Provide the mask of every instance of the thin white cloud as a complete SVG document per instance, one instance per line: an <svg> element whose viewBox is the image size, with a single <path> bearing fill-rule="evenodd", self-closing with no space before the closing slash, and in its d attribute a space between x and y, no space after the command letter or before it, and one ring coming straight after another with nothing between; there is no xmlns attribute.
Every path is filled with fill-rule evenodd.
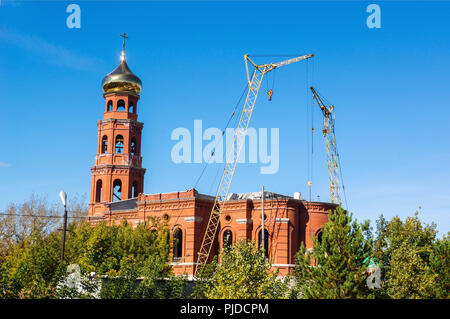
<svg viewBox="0 0 450 319"><path fill-rule="evenodd" d="M84 70L88 70L97 66L101 62L98 59L76 53L62 46L53 44L39 37L5 29L0 28L0 39L2 42L17 46L45 60L46 63L59 65L75 69Z"/></svg>
<svg viewBox="0 0 450 319"><path fill-rule="evenodd" d="M0 160L0 167L8 167L11 165L5 162L1 162Z"/></svg>

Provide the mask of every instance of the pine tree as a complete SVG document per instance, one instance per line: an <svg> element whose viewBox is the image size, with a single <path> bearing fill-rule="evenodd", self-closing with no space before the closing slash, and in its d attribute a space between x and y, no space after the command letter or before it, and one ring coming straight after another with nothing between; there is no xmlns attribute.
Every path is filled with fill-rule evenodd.
<svg viewBox="0 0 450 319"><path fill-rule="evenodd" d="M372 242L368 222L359 225L356 220L352 222L352 215L347 213L339 207L329 214L329 221L324 227L321 240L313 239L313 250L306 251L304 244L297 255L298 266L294 274L297 282L296 295L303 298L318 298L329 299L352 298L365 298L372 295L366 284L367 276L366 270L371 254Z"/></svg>

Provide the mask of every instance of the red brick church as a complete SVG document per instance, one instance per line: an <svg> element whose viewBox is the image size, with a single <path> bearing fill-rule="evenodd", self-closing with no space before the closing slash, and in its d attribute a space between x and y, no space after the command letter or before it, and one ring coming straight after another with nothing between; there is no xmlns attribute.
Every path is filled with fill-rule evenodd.
<svg viewBox="0 0 450 319"><path fill-rule="evenodd" d="M215 197L199 193L194 189L155 194L145 194L143 189L145 170L142 166L141 145L141 136L143 123L138 121L138 105L142 84L139 78L132 73L126 62L123 50L120 64L103 79L102 85L105 99L104 118L97 122L98 132L97 153L95 157L95 164L91 169L91 191L89 213L90 222L94 224L103 221L111 223L120 223L124 218L133 225L144 222L151 216L167 219L178 242L173 251L172 262L176 274L193 275L197 257ZM320 236L321 229L328 219L328 212L336 206L330 203L304 201L297 195L292 197L264 191L264 247L273 266L280 269L280 274L285 274L294 267L294 257L303 241L308 249L312 246L312 236ZM238 241L245 238L254 241L260 245L262 227L261 192L230 195L222 214L213 253L218 253L222 247L234 245Z"/></svg>

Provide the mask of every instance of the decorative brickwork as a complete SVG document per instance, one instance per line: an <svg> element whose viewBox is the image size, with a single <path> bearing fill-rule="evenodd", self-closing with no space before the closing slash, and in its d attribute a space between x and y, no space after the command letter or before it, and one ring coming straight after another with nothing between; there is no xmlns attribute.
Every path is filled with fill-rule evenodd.
<svg viewBox="0 0 450 319"><path fill-rule="evenodd" d="M143 123L137 121L137 104L140 96L134 91L115 91L105 93L105 108L104 119L98 121L98 144L95 164L91 169L91 197L89 213L91 224L104 221L110 224L116 224L126 220L132 225L147 222L150 217L167 219L171 230L177 230L181 245L177 251L178 256L174 256L173 263L175 273L193 275L197 258L214 201L214 197L198 193L195 189L179 192L144 195L143 187L145 170L142 166L141 147L141 136ZM320 233L320 230L327 221L329 211L335 208L335 204L316 202L308 202L290 197L272 193L266 193L264 202L265 218L264 222L267 235L268 257L274 267L280 269L280 275L286 275L294 266L295 256L303 241L308 249L312 247L312 238ZM245 239L259 243L262 222L261 197L235 195L235 199L225 203L211 258L225 245L234 245L237 241ZM115 79L115 83L119 86L120 76L116 71L115 76L119 76L119 80ZM115 190L120 191L120 200L115 196Z"/></svg>

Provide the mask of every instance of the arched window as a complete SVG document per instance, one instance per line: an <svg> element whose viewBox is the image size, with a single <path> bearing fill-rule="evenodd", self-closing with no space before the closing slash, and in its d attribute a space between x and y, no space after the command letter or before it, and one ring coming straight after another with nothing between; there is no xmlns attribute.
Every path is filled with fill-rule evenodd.
<svg viewBox="0 0 450 319"><path fill-rule="evenodd" d="M223 234L223 248L232 248L233 242L233 236L231 230L227 229Z"/></svg>
<svg viewBox="0 0 450 319"><path fill-rule="evenodd" d="M118 100L117 105L117 111L125 111L125 104L124 100Z"/></svg>
<svg viewBox="0 0 450 319"><path fill-rule="evenodd" d="M96 197L95 202L97 202L97 203L102 201L102 180L98 180L96 184Z"/></svg>
<svg viewBox="0 0 450 319"><path fill-rule="evenodd" d="M137 182L133 182L131 192L132 197L135 198L133 197L138 197L139 191L138 187L138 183Z"/></svg>
<svg viewBox="0 0 450 319"><path fill-rule="evenodd" d="M321 243L322 241L322 230L319 230L316 235L317 237L318 242Z"/></svg>
<svg viewBox="0 0 450 319"><path fill-rule="evenodd" d="M174 239L173 248L173 253L174 261L177 261L181 260L182 256L182 231L180 228L176 228L173 233L173 241Z"/></svg>
<svg viewBox="0 0 450 319"><path fill-rule="evenodd" d="M112 100L109 100L107 104L107 112L111 112L112 110L113 104Z"/></svg>
<svg viewBox="0 0 450 319"><path fill-rule="evenodd" d="M101 153L107 153L107 149L108 143L107 139L108 139L106 135L102 137L102 146Z"/></svg>
<svg viewBox="0 0 450 319"><path fill-rule="evenodd" d="M133 102L130 102L129 105L129 113L135 113L135 107Z"/></svg>
<svg viewBox="0 0 450 319"><path fill-rule="evenodd" d="M113 202L118 201L120 201L122 198L122 183L120 179L115 179L113 183Z"/></svg>
<svg viewBox="0 0 450 319"><path fill-rule="evenodd" d="M262 247L264 250L265 257L268 258L269 256L269 245L268 247L269 239L269 234L267 230L265 228L264 231L264 245L262 245L262 231L260 230L258 234L258 246L261 250Z"/></svg>
<svg viewBox="0 0 450 319"><path fill-rule="evenodd" d="M116 136L115 149L115 153L120 154L124 153L123 152L123 148L124 144L123 145L124 140L122 135L118 135Z"/></svg>
<svg viewBox="0 0 450 319"><path fill-rule="evenodd" d="M136 140L134 137L131 139L130 148L130 154L132 155L136 155Z"/></svg>

